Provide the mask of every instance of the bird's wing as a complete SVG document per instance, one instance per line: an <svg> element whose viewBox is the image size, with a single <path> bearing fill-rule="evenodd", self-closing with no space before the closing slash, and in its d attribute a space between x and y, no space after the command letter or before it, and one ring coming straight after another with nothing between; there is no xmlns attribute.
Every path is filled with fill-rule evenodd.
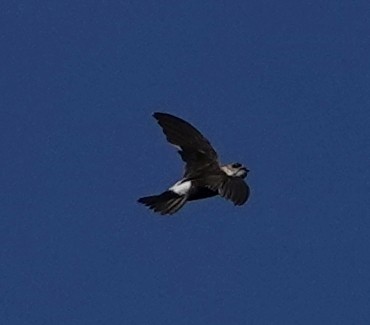
<svg viewBox="0 0 370 325"><path fill-rule="evenodd" d="M232 201L235 205L243 205L248 199L250 194L250 190L248 185L246 184L244 180L240 178L236 178L228 177L228 180L225 182L223 184L219 189L219 194L223 197L227 199Z"/></svg>
<svg viewBox="0 0 370 325"><path fill-rule="evenodd" d="M226 199L232 201L236 205L242 205L248 200L250 193L249 187L242 178L236 177L232 177L225 175L212 175L208 176L202 185L207 187L218 192L220 196L224 197Z"/></svg>
<svg viewBox="0 0 370 325"><path fill-rule="evenodd" d="M152 115L157 119L158 123L162 128L168 142L179 148L179 152L183 161L186 163L185 172L185 177L194 177L199 174L203 170L219 170L218 159L216 152L208 140L195 128L187 122L170 114L157 112Z"/></svg>

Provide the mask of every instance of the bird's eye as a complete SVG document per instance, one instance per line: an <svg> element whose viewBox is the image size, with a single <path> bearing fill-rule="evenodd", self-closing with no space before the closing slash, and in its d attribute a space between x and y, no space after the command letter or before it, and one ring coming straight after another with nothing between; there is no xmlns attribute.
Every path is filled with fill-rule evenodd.
<svg viewBox="0 0 370 325"><path fill-rule="evenodd" d="M242 165L239 163L235 163L231 165L233 166L231 167L236 168L240 168Z"/></svg>

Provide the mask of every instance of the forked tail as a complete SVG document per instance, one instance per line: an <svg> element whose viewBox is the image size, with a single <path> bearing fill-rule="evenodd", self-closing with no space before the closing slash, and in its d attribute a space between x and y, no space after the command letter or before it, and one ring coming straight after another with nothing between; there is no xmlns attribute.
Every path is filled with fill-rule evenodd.
<svg viewBox="0 0 370 325"><path fill-rule="evenodd" d="M157 212L163 215L169 214L170 215L176 212L185 204L187 199L186 195L179 195L171 191L166 191L159 195L143 197L138 199L138 202L143 204L151 209L155 212Z"/></svg>

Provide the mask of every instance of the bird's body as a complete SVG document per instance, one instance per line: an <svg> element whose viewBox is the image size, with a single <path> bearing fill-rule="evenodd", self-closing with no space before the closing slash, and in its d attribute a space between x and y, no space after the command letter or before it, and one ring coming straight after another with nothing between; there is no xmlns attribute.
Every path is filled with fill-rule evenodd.
<svg viewBox="0 0 370 325"><path fill-rule="evenodd" d="M138 202L163 215L176 213L187 201L198 200L219 195L231 201L236 205L243 205L248 199L250 192L248 185L242 180L246 177L249 170L245 167L238 163L219 166L217 154L209 142L200 132L187 122L175 116L165 113L153 113L166 136L168 141L179 149L179 153L182 159L186 163L184 177L162 194L139 198Z"/></svg>
<svg viewBox="0 0 370 325"><path fill-rule="evenodd" d="M180 195L187 195L187 201L190 201L202 199L214 196L218 195L217 191L211 189L206 187L198 186L194 185L194 182L190 181L192 180L182 179L169 189L176 193Z"/></svg>

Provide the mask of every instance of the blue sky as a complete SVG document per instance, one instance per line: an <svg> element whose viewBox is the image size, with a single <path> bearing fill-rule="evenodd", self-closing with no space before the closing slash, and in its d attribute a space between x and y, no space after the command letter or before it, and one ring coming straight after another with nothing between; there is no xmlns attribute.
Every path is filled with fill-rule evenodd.
<svg viewBox="0 0 370 325"><path fill-rule="evenodd" d="M370 147L370 6L368 1L117 1L83 1L5 1L0 4L0 93L1 158L0 281L0 319L2 324L364 324L370 324L370 203L369 151ZM169 145L151 115L155 111L168 112L188 120L203 132L218 151L222 162L242 161L251 171L247 179L252 191L249 202L244 207L236 207L219 197L192 203L170 218L161 218L136 203L137 197L161 192L181 177L183 165L175 150Z"/></svg>

